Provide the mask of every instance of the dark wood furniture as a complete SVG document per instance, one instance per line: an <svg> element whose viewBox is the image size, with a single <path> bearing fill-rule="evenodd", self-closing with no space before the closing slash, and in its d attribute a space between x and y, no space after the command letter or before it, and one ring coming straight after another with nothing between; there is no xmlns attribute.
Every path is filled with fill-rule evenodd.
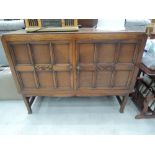
<svg viewBox="0 0 155 155"><path fill-rule="evenodd" d="M97 26L98 20L99 19L78 19L78 25L82 27L91 27L89 28Z"/></svg>
<svg viewBox="0 0 155 155"><path fill-rule="evenodd" d="M132 92L132 99L140 111L140 114L136 115L135 117L136 119L147 118L155 118L155 106L154 108L155 100L155 70L152 70L148 68L143 64L140 64L140 69L135 86L135 90L133 94ZM150 80L146 80L146 75L147 77Z"/></svg>
<svg viewBox="0 0 155 155"><path fill-rule="evenodd" d="M77 32L57 32L35 33L26 33L25 31L21 31L3 35L2 38L3 45L5 49L6 55L17 86L18 90L23 96L28 113L32 113L31 106L35 97L39 96L105 96L112 95L123 96L122 100L118 97L121 107L119 112L123 112L128 98L129 93L133 90L141 59L147 36L145 33L139 32L105 32L87 28L85 29L81 29Z"/></svg>
<svg viewBox="0 0 155 155"><path fill-rule="evenodd" d="M139 72L137 78L137 80L134 88L134 92L132 93L131 94L132 99L135 104L140 111L140 114L136 115L135 117L136 119L149 118L155 118L155 106L154 108L155 100L155 70L153 70L147 67L142 63L141 62L139 69L140 67ZM155 39L155 33L150 31L149 38L151 39ZM148 81L146 78L146 77L150 79Z"/></svg>

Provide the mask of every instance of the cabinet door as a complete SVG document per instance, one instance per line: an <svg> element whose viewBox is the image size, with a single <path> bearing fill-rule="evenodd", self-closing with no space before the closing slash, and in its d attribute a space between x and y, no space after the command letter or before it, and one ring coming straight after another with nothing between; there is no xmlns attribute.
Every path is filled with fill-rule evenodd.
<svg viewBox="0 0 155 155"><path fill-rule="evenodd" d="M120 40L110 41L103 40L101 41L93 41L77 42L77 88L80 89L107 89L111 88L118 89L128 89L130 85L131 80L134 69L134 66L138 52L138 48L139 44L136 40L130 40L118 41Z"/></svg>
<svg viewBox="0 0 155 155"><path fill-rule="evenodd" d="M22 90L51 90L55 89L62 90L70 90L73 88L72 67L72 43L68 41L64 41L38 42L32 42L32 41L28 43L22 42L15 43L13 42L9 44L10 49L10 53L12 57L14 64L18 80L20 84Z"/></svg>

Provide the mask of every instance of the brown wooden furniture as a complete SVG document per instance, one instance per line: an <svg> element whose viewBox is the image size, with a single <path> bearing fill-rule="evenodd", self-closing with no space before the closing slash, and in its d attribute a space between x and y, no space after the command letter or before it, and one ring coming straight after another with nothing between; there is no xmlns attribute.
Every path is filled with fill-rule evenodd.
<svg viewBox="0 0 155 155"><path fill-rule="evenodd" d="M155 106L154 108L155 100L155 70L152 70L148 68L143 64L140 64L140 69L135 86L135 90L133 94L132 92L132 99L140 111L140 114L136 115L135 117L136 119L147 118L155 118ZM149 81L147 79L146 81L146 76L148 77ZM144 76L145 74L145 78L144 80ZM143 77L142 75L143 73Z"/></svg>
<svg viewBox="0 0 155 155"><path fill-rule="evenodd" d="M3 35L2 40L5 50L18 90L22 95L29 113L32 113L31 106L36 95L37 96L99 96L112 95L123 96L122 100L118 97L121 105L120 112L123 112L130 92L131 92L134 86L140 63L146 39L146 34L141 32L106 32L87 28L85 29L81 29L77 32L57 32L35 33L26 33L25 31L21 31Z"/></svg>
<svg viewBox="0 0 155 155"><path fill-rule="evenodd" d="M154 89L155 81L155 70L153 70L147 67L142 63L141 62L139 69L140 67L139 72L137 78L136 85L135 83L134 91L131 95L133 101L137 107L140 111L140 114L136 115L135 117L136 119L149 118L155 118L155 108L151 108L154 106L155 100L155 87ZM146 32L150 38L151 39L155 39L155 33L151 31L154 30L150 27L148 27L148 33L146 30ZM147 77L146 76L149 78L149 81L144 79Z"/></svg>
<svg viewBox="0 0 155 155"><path fill-rule="evenodd" d="M78 25L82 27L91 27L89 28L94 27L97 25L98 19L78 19Z"/></svg>

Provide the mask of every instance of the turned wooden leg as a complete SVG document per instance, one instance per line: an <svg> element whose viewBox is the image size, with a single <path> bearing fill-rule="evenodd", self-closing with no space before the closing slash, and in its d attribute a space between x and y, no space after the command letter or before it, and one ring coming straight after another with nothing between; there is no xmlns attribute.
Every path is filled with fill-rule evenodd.
<svg viewBox="0 0 155 155"><path fill-rule="evenodd" d="M28 113L28 114L32 114L32 111L31 107L33 102L35 98L35 96L29 97L25 97L23 94L23 99L27 109Z"/></svg>
<svg viewBox="0 0 155 155"><path fill-rule="evenodd" d="M122 101L119 96L116 96L118 101L119 102L121 107L120 108L120 113L123 113L128 99L129 98L129 94L128 94L124 96L123 97Z"/></svg>

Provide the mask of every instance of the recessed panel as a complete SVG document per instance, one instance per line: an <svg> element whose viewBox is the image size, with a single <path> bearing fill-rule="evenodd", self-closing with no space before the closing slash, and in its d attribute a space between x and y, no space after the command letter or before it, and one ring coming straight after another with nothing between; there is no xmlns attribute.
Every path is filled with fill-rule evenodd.
<svg viewBox="0 0 155 155"><path fill-rule="evenodd" d="M93 73L93 72L86 71L82 71L78 74L80 74L79 79L79 83L80 87L92 87Z"/></svg>
<svg viewBox="0 0 155 155"><path fill-rule="evenodd" d="M115 48L116 48L115 44L98 44L97 47L97 60L98 58L97 62L102 63L104 63L109 62L109 63L114 61L115 52Z"/></svg>
<svg viewBox="0 0 155 155"><path fill-rule="evenodd" d="M82 63L93 63L94 61L94 44L79 44L79 54L78 52L79 56L79 62Z"/></svg>
<svg viewBox="0 0 155 155"><path fill-rule="evenodd" d="M96 87L109 87L110 85L111 80L112 72L108 71L100 72L100 71L95 73L97 74L96 78Z"/></svg>
<svg viewBox="0 0 155 155"><path fill-rule="evenodd" d="M53 46L54 56L54 60L56 64L62 64L69 63L71 58L70 57L70 51L69 44L54 44Z"/></svg>
<svg viewBox="0 0 155 155"><path fill-rule="evenodd" d="M130 72L130 71L116 71L115 78L114 86L117 87L124 87L124 88L128 87L128 79L129 81L131 77L129 76Z"/></svg>
<svg viewBox="0 0 155 155"><path fill-rule="evenodd" d="M51 72L46 72L41 71L37 72L39 82L40 88L53 88L53 77Z"/></svg>
<svg viewBox="0 0 155 155"><path fill-rule="evenodd" d="M33 72L20 72L20 75L24 88L35 88L35 83L34 76Z"/></svg>
<svg viewBox="0 0 155 155"><path fill-rule="evenodd" d="M68 72L62 72L64 71L60 72L56 72L57 89L58 88L68 89L71 88L71 75L70 74L72 73Z"/></svg>
<svg viewBox="0 0 155 155"><path fill-rule="evenodd" d="M28 54L28 50L26 44L14 44L13 46L12 44L13 51L10 52L14 52L13 55L13 59L15 59L15 62L18 64L30 64L30 59Z"/></svg>
<svg viewBox="0 0 155 155"><path fill-rule="evenodd" d="M50 55L49 44L32 44L31 47L34 60L34 63L37 64L49 64L51 61Z"/></svg>
<svg viewBox="0 0 155 155"><path fill-rule="evenodd" d="M130 43L126 44L121 44L120 48L119 59L118 57L118 62L127 63L132 63L133 61L135 49L136 44L131 44L133 43L129 44Z"/></svg>

